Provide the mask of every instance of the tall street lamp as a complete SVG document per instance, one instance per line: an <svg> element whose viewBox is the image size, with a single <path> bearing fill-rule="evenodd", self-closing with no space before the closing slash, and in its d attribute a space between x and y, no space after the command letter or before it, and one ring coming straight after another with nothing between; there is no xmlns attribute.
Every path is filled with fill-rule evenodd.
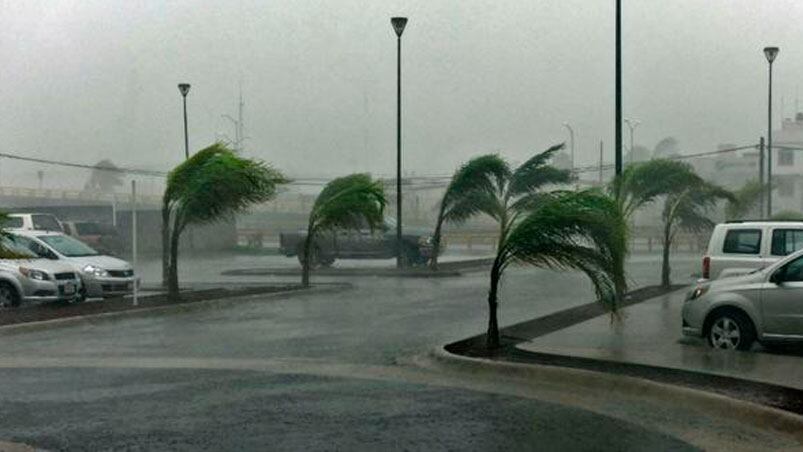
<svg viewBox="0 0 803 452"><path fill-rule="evenodd" d="M615 175L620 175L622 171L622 91L621 36L621 0L616 0L615 37L615 151Z"/></svg>
<svg viewBox="0 0 803 452"><path fill-rule="evenodd" d="M772 217L772 170L773 166L772 140L772 71L773 63L776 58L779 51L779 47L765 47L763 51L769 64L768 101L768 121L767 144L767 184L768 188L767 193L767 218Z"/></svg>
<svg viewBox="0 0 803 452"><path fill-rule="evenodd" d="M179 83L178 88L183 98L183 106L184 124L185 146L185 158L189 159L188 140L187 112L187 107L186 98L189 92L191 85L188 83Z"/></svg>
<svg viewBox="0 0 803 452"><path fill-rule="evenodd" d="M409 20L405 17L392 17L391 22L392 26L397 36L397 169L396 173L397 191L396 251L397 257L396 267L401 269L403 265L402 246L402 198L401 175L401 153L402 149L401 128L401 37L406 25Z"/></svg>
<svg viewBox="0 0 803 452"><path fill-rule="evenodd" d="M628 127L630 132L630 159L629 163L632 165L634 162L634 131L637 126L640 125L640 121L636 120L632 120L627 118L624 120Z"/></svg>
<svg viewBox="0 0 803 452"><path fill-rule="evenodd" d="M575 155L574 151L575 145L574 147L575 139L574 130L568 122L563 122L563 126L568 130L570 138L570 158L571 164L570 168L573 176L574 175L575 161Z"/></svg>

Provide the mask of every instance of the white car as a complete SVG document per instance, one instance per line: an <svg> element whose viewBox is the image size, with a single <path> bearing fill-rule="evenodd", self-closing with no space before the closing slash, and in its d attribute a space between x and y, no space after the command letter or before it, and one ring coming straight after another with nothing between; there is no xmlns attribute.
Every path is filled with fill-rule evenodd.
<svg viewBox="0 0 803 452"><path fill-rule="evenodd" d="M13 231L12 235L16 241L21 243L30 250L40 256L59 260L70 265L79 275L83 283L81 294L82 298L100 298L124 296L133 292L134 284L138 284L139 280L134 273L133 267L127 262L118 258L101 254L82 242L63 233L40 231Z"/></svg>
<svg viewBox="0 0 803 452"><path fill-rule="evenodd" d="M726 277L743 275L767 266L796 251L803 249L803 222L797 221L735 221L718 224L713 230L706 253L703 259L702 274L703 279L717 279Z"/></svg>
<svg viewBox="0 0 803 452"><path fill-rule="evenodd" d="M8 218L3 227L8 230L23 230L27 231L34 230L64 232L61 223L54 215L42 213L15 213L8 214Z"/></svg>
<svg viewBox="0 0 803 452"><path fill-rule="evenodd" d="M77 299L81 290L81 280L71 265L60 261L41 258L18 243L14 237L4 237L2 241L3 255L0 259L0 307L5 308L18 306L22 304L61 301L73 302Z"/></svg>

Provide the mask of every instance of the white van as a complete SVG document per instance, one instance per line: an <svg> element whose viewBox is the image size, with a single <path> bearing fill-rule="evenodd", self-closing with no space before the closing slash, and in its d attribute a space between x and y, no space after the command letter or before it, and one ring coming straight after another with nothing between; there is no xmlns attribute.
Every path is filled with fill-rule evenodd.
<svg viewBox="0 0 803 452"><path fill-rule="evenodd" d="M803 248L803 221L733 221L719 224L713 230L703 262L702 275L704 279L715 279L746 274L775 262L783 257Z"/></svg>

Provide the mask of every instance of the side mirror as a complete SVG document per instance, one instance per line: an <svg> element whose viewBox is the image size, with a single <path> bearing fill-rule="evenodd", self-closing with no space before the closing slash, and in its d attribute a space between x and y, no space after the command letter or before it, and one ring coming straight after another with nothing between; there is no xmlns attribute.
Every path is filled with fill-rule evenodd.
<svg viewBox="0 0 803 452"><path fill-rule="evenodd" d="M783 267L772 274L769 280L771 283L778 284L782 284L785 280L785 275L786 269L787 268Z"/></svg>

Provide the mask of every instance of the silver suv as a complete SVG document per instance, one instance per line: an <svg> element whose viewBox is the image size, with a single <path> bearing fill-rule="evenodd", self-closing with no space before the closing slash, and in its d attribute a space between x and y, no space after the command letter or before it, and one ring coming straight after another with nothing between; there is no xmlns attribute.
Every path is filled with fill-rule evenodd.
<svg viewBox="0 0 803 452"><path fill-rule="evenodd" d="M755 340L762 342L803 341L803 251L799 251L746 275L712 281L700 281L687 295L682 314L684 334L706 338L711 346L717 348L747 350Z"/></svg>

